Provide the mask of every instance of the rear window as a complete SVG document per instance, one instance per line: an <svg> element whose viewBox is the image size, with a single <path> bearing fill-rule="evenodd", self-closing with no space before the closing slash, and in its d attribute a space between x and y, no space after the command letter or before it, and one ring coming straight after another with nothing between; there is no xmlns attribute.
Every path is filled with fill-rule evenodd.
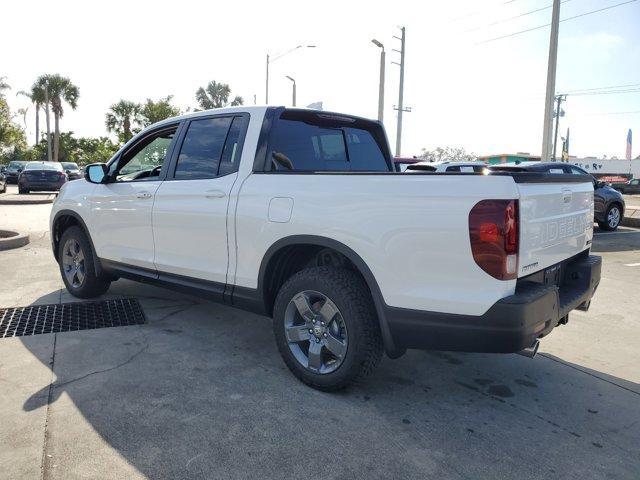
<svg viewBox="0 0 640 480"><path fill-rule="evenodd" d="M24 168L24 170L43 170L62 171L62 167L60 163L54 162L34 162L32 163L28 163Z"/></svg>
<svg viewBox="0 0 640 480"><path fill-rule="evenodd" d="M271 170L282 171L391 171L383 150L385 144L380 138L380 127L376 123L342 117L335 121L330 120L331 115L306 114L297 111L292 119L285 112L277 122L271 136L269 154Z"/></svg>

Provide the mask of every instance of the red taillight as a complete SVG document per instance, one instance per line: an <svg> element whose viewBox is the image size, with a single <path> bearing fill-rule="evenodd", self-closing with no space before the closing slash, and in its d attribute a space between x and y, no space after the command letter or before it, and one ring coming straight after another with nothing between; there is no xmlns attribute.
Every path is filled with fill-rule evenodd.
<svg viewBox="0 0 640 480"><path fill-rule="evenodd" d="M495 278L502 280L516 279L517 275L519 243L518 222L518 200L482 200L471 209L469 216L469 232L472 252L475 262L486 272Z"/></svg>

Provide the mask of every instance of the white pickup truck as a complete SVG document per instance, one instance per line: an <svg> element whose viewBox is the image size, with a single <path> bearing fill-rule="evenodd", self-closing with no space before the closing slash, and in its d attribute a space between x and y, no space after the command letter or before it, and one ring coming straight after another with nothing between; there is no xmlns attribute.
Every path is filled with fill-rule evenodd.
<svg viewBox="0 0 640 480"><path fill-rule="evenodd" d="M103 295L113 280L123 277L185 291L273 317L275 340L286 364L299 379L316 388L333 391L372 371L384 353L394 359L410 348L535 355L539 339L567 320L571 309L587 309L600 279L601 258L589 255L593 232L593 187L589 176L536 173L395 173L383 125L378 122L347 115L309 110L254 106L204 111L166 120L145 129L120 149L108 163L87 166L84 179L65 184L54 204L50 222L53 251L68 291L79 298Z"/></svg>

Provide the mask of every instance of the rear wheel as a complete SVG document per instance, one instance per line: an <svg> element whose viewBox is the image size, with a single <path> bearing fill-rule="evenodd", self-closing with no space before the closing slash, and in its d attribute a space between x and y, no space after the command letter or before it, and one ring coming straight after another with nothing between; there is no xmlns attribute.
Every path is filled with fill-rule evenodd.
<svg viewBox="0 0 640 480"><path fill-rule="evenodd" d="M622 218L622 213L620 207L616 204L612 204L607 210L604 221L598 223L599 227L603 230L608 231L613 231L617 229L619 225Z"/></svg>
<svg viewBox="0 0 640 480"><path fill-rule="evenodd" d="M286 364L293 374L306 384L323 391L333 391L341 389L353 382L372 373L381 360L383 347L377 316L369 290L361 277L349 270L327 267L314 267L299 272L284 283L276 299L274 309L274 332L278 348Z"/></svg>
<svg viewBox="0 0 640 480"><path fill-rule="evenodd" d="M92 298L101 295L107 291L110 285L110 281L95 274L93 250L87 236L81 227L71 225L63 234L60 241L58 253L58 260L63 281L68 291L73 295L79 298Z"/></svg>
<svg viewBox="0 0 640 480"><path fill-rule="evenodd" d="M30 190L24 189L19 188L18 191L19 194L28 194Z"/></svg>

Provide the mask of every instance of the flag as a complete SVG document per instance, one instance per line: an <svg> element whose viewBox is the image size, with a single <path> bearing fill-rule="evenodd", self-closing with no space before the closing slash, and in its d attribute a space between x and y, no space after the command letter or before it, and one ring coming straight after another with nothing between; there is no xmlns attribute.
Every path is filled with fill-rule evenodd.
<svg viewBox="0 0 640 480"><path fill-rule="evenodd" d="M567 133L565 138L564 138L562 150L562 161L567 162L569 161L569 140L570 132L568 127L567 129Z"/></svg>
<svg viewBox="0 0 640 480"><path fill-rule="evenodd" d="M632 154L632 130L630 129L629 128L626 143L626 160L631 160Z"/></svg>

